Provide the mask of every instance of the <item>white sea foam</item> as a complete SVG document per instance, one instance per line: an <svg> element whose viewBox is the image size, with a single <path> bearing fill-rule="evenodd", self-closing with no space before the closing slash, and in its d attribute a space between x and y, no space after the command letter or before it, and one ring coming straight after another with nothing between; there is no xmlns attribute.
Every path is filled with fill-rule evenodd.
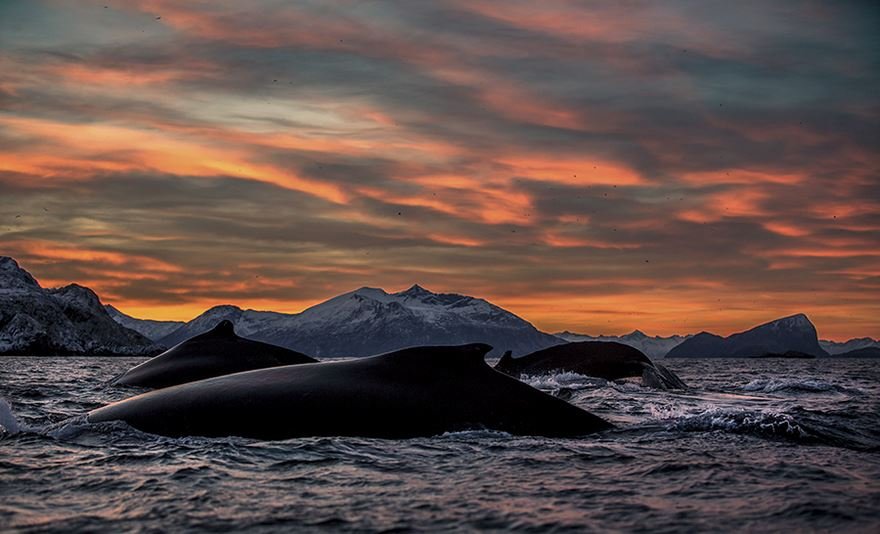
<svg viewBox="0 0 880 534"><path fill-rule="evenodd" d="M793 416L785 413L773 411L759 411L735 410L711 407L698 414L670 419L669 430L706 432L713 431L719 431L798 440L812 437Z"/></svg>
<svg viewBox="0 0 880 534"><path fill-rule="evenodd" d="M655 419L662 421L681 418L685 417L689 415L688 410L683 404L668 404L650 403L645 405L645 407L649 414ZM715 405L710 404L708 405L704 405L704 411L717 409Z"/></svg>
<svg viewBox="0 0 880 534"><path fill-rule="evenodd" d="M857 390L844 388L835 384L819 379L790 379L773 378L769 379L759 379L753 380L740 388L742 391L770 393L785 392L823 393L826 392L844 392L861 393Z"/></svg>
<svg viewBox="0 0 880 534"><path fill-rule="evenodd" d="M521 377L522 381L538 389L545 390L557 390L561 388L578 389L583 389L603 387L608 385L608 381L601 378L591 377L571 372L559 372L555 373L538 375L525 375Z"/></svg>

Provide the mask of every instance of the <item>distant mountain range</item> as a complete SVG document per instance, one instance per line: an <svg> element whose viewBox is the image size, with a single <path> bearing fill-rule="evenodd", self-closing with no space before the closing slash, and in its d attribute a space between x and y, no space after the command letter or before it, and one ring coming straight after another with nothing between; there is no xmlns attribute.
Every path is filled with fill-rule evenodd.
<svg viewBox="0 0 880 534"><path fill-rule="evenodd" d="M863 337L843 343L817 340L816 329L805 315L799 314L773 321L725 338L705 332L695 335L651 337L637 330L623 336L595 336L566 332L553 335L540 331L525 320L482 299L451 293L434 293L417 285L396 293L365 287L333 298L296 314L249 310L230 305L215 306L189 322L144 320L132 317L109 305L102 306L97 295L87 288L74 284L56 289L45 289L11 258L0 256L0 354L152 354L210 329L225 318L233 322L239 335L297 350L317 357L364 356L416 345L486 342L495 348L490 355L497 356L507 349L517 356L569 341L615 341L637 348L650 357L747 357L798 352L815 356L868 357L880 350L880 341Z"/></svg>
<svg viewBox="0 0 880 534"><path fill-rule="evenodd" d="M146 335L160 344L170 346L208 330L225 318L232 321L240 335L279 345L319 357L338 356L362 356L419 344L452 344L481 341L494 345L493 355L498 355L509 348L517 356L560 343L576 341L606 341L622 343L636 348L652 358L669 357L756 357L789 353L801 353L812 356L866 357L871 351L849 352L857 348L880 348L880 342L869 338L858 338L845 343L818 341L815 327L804 314L799 314L776 320L726 338L705 332L694 335L649 336L638 330L621 336L593 336L566 331L552 335L541 332L517 316L481 299L454 294L436 294L416 285L405 291L391 294L377 288L363 288L336 297L297 314L249 310L229 305L213 307L188 323L138 320L128 316L109 306L107 310L123 324Z"/></svg>
<svg viewBox="0 0 880 534"><path fill-rule="evenodd" d="M797 314L760 325L746 331L724 337L706 332L702 332L693 336L670 350L665 357L758 357L770 354L781 354L789 352L796 352L819 357L829 356L819 343L816 329L805 314Z"/></svg>
<svg viewBox="0 0 880 534"><path fill-rule="evenodd" d="M107 313L118 323L125 327L135 331L146 337L167 347L172 346L162 342L163 339L169 336L188 323L181 321L165 321L138 319L125 314L113 306L108 304L104 306Z"/></svg>
<svg viewBox="0 0 880 534"><path fill-rule="evenodd" d="M832 355L838 355L862 349L873 348L880 349L880 340L876 340L869 337L851 339L845 342L837 342L826 340L819 340L819 345L827 352Z"/></svg>
<svg viewBox="0 0 880 534"><path fill-rule="evenodd" d="M540 331L523 319L482 299L451 293L435 293L415 285L404 291L390 294L382 289L365 287L336 297L295 314L248 310L229 305L217 306L184 324L154 321L138 326L137 320L114 309L108 311L122 323L149 336L162 345L170 346L208 330L224 319L232 321L239 335L285 347L317 357L365 356L417 345L452 345L473 342L485 342L495 347L491 355L499 355L508 349L518 356L565 341Z"/></svg>
<svg viewBox="0 0 880 534"><path fill-rule="evenodd" d="M117 323L106 312L96 294L87 288L74 284L55 289L45 289L12 258L0 256L0 354L37 355L54 354L77 355L152 355L161 351L161 347L144 336Z"/></svg>
<svg viewBox="0 0 880 534"><path fill-rule="evenodd" d="M725 337L706 332L697 334L650 337L638 330L621 336L592 336L565 331L554 335L568 341L609 341L618 342L637 348L650 357L757 357L789 353L800 353L816 357L834 356L839 357L869 357L880 350L880 341L868 337L852 339L846 342L837 342L817 339L816 328L804 314L798 314L759 325L746 331Z"/></svg>
<svg viewBox="0 0 880 534"><path fill-rule="evenodd" d="M876 358L880 359L880 346L871 346L852 350L845 353L836 354L835 357L842 357L865 358Z"/></svg>
<svg viewBox="0 0 880 534"><path fill-rule="evenodd" d="M573 333L568 331L557 333L554 335L568 342L589 341L595 341L618 342L636 348L651 358L658 358L664 356L673 348L691 337L691 335L675 335L667 337L655 336L651 337L638 330L636 330L631 333L620 336L608 336L604 335L594 336Z"/></svg>

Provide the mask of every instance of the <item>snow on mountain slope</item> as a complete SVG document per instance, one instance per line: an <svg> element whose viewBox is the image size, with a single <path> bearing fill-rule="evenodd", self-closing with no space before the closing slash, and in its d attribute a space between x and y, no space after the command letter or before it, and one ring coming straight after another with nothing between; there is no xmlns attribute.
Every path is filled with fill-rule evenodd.
<svg viewBox="0 0 880 534"><path fill-rule="evenodd" d="M13 258L4 256L0 256L0 294L27 293L40 293L42 289L36 280L25 270L21 268Z"/></svg>
<svg viewBox="0 0 880 534"><path fill-rule="evenodd" d="M675 335L667 337L655 336L649 336L638 330L631 332L631 333L619 336L608 336L604 335L594 336L574 333L567 331L554 334L557 337L570 342L585 341L594 341L617 342L636 348L651 358L663 357L673 348L693 336L690 335Z"/></svg>
<svg viewBox="0 0 880 534"><path fill-rule="evenodd" d="M233 305L220 305L212 308L158 340L160 344L171 347L196 335L206 332L223 320L229 320L235 325L237 334L243 337L257 339L257 335L263 330L272 328L275 323L293 317L293 315L267 311L245 310Z"/></svg>
<svg viewBox="0 0 880 534"><path fill-rule="evenodd" d="M495 347L491 355L499 355L506 350L512 350L516 356L563 342L558 338L540 331L523 319L482 299L455 294L434 293L416 285L404 291L389 294L382 289L365 287L330 299L296 314L247 310L227 305L212 308L159 341L168 347L210 329L223 319L234 322L238 335L279 345L317 357L350 356L365 356L417 345L450 345L473 342L485 342Z"/></svg>
<svg viewBox="0 0 880 534"><path fill-rule="evenodd" d="M124 313L108 303L104 307L109 315L118 323L127 328L134 330L149 339L155 342L171 334L187 323L180 321L165 321L147 320L135 318Z"/></svg>
<svg viewBox="0 0 880 534"><path fill-rule="evenodd" d="M161 348L138 333L120 325L107 314L96 294L89 289L75 284L55 289L43 289L35 279L10 257L0 257L0 354L46 355L73 354L146 355L158 353Z"/></svg>

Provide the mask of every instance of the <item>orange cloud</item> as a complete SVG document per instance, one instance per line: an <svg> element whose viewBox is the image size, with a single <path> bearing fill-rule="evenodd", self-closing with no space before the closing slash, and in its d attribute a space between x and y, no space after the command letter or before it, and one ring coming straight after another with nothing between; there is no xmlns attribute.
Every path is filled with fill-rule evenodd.
<svg viewBox="0 0 880 534"><path fill-rule="evenodd" d="M641 248L641 245L586 239L561 235L554 233L549 233L543 236L542 241L546 244L553 247L572 248L582 247L604 249L636 249Z"/></svg>
<svg viewBox="0 0 880 534"><path fill-rule="evenodd" d="M336 185L304 178L289 170L250 161L253 156L241 148L230 146L211 146L177 135L106 124L71 124L31 118L2 117L0 124L18 134L39 140L31 150L5 154L0 153L0 169L56 178L64 178L65 174L61 169L66 166L72 169L90 168L93 174L102 170L152 170L171 174L209 177L219 175L233 176L271 183L286 188L304 192L333 202L342 203L347 202L347 195ZM52 145L53 151L64 155L46 157L42 154ZM68 177L83 178L82 174L72 173Z"/></svg>
<svg viewBox="0 0 880 534"><path fill-rule="evenodd" d="M467 247L477 247L481 246L486 242L465 236L434 233L431 233L426 236L430 239L439 243Z"/></svg>
<svg viewBox="0 0 880 534"><path fill-rule="evenodd" d="M677 214L678 218L685 221L699 223L715 222L727 218L741 217L745 218L754 217L764 217L772 214L762 205L769 195L765 192L757 189L742 187L732 190L708 195L700 200L700 205L694 208L681 210Z"/></svg>
<svg viewBox="0 0 880 534"><path fill-rule="evenodd" d="M804 228L803 226L795 224L791 224L779 221L768 221L761 224L763 224L766 229L777 234L788 237L802 237L810 234L810 231Z"/></svg>
<svg viewBox="0 0 880 534"><path fill-rule="evenodd" d="M40 240L30 240L26 241L12 241L0 242L0 248L15 251L20 255L28 258L29 262L39 263L52 262L76 262L90 264L101 264L117 268L124 266L136 267L138 272L166 273L177 273L182 272L182 268L164 261L144 256L113 251L89 249L77 246L65 246L50 241Z"/></svg>
<svg viewBox="0 0 880 534"><path fill-rule="evenodd" d="M47 76L59 78L65 83L88 86L92 85L122 88L133 86L162 85L171 82L200 77L214 71L208 63L188 64L186 68L176 67L149 70L124 68L114 68L83 64L75 64L59 65L48 69Z"/></svg>
<svg viewBox="0 0 880 534"><path fill-rule="evenodd" d="M568 158L553 156L502 156L497 163L507 168L511 175L535 180L553 182L576 186L595 185L642 185L648 182L634 170L624 165L603 160L599 158Z"/></svg>
<svg viewBox="0 0 880 534"><path fill-rule="evenodd" d="M681 175L681 180L694 185L725 184L758 185L768 183L790 185L801 183L807 178L803 172L783 172L761 171L742 169L727 169L708 172L685 173Z"/></svg>

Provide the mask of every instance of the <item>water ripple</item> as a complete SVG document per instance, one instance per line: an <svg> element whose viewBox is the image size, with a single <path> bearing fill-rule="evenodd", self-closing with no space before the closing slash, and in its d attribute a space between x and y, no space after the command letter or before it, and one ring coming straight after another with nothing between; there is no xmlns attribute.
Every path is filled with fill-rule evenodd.
<svg viewBox="0 0 880 534"><path fill-rule="evenodd" d="M529 382L549 392L569 391L570 401L617 423L616 429L581 440L515 436L491 431L454 432L435 437L396 441L359 438L312 438L267 442L237 438L164 438L141 433L122 423L87 424L85 411L133 393L106 387L106 380L140 360L128 358L0 358L0 404L0 509L0 530L49 531L283 530L318 531L502 530L507 531L665 531L734 529L761 532L817 530L876 531L880 518L880 373L871 362L672 361L669 366L694 388L686 392L664 392L569 374L534 377Z"/></svg>

